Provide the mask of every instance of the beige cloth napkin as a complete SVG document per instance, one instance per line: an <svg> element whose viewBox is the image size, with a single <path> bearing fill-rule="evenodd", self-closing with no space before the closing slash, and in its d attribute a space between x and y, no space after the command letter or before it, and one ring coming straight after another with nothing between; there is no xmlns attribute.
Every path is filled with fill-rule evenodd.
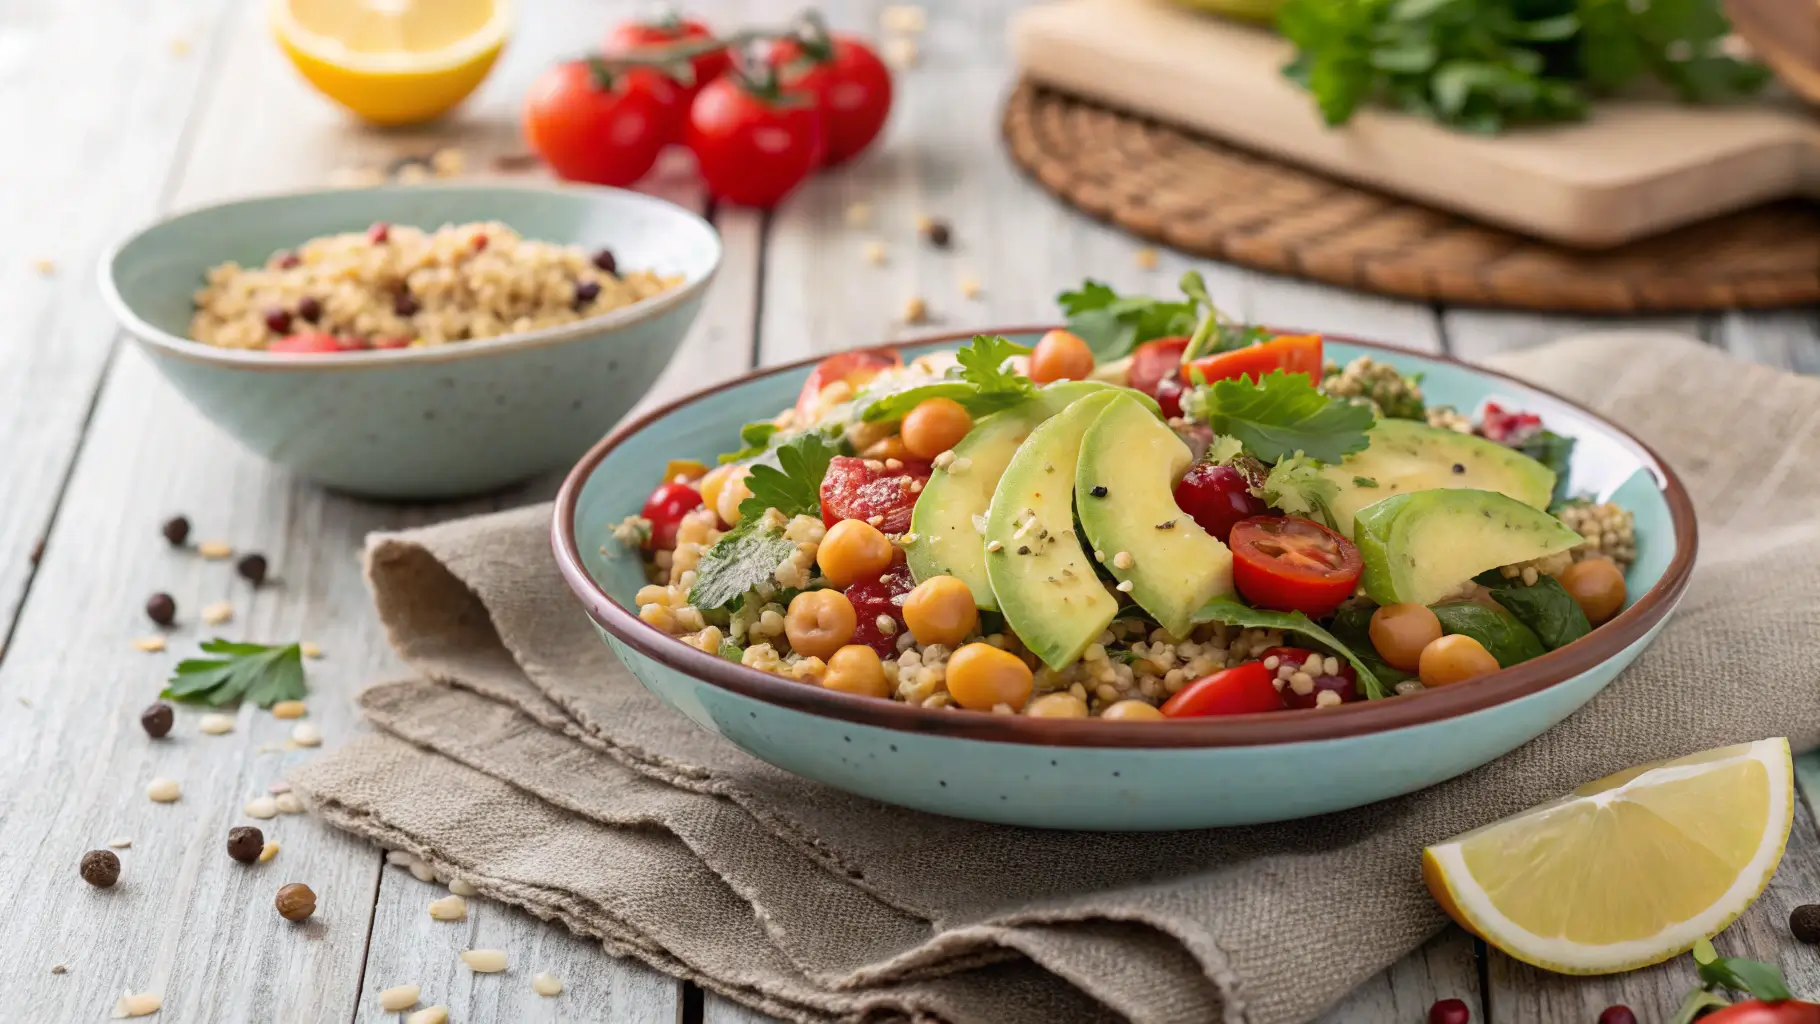
<svg viewBox="0 0 1820 1024"><path fill-rule="evenodd" d="M607 947L781 1017L801 1021L916 1018L992 1024L1109 1021L1269 1024L1305 1020L1430 937L1446 922L1419 881L1419 848L1641 761L1780 734L1804 750L1820 741L1811 656L1820 618L1820 383L1741 363L1689 340L1654 333L1594 335L1509 357L1504 366L1603 411L1635 431L1681 471L1699 509L1703 545L1695 578L1676 617L1635 666L1566 723L1492 765L1415 795L1317 819L1260 827L1163 834L1052 833L979 824L895 809L791 776L753 759L658 703L608 653L557 575L547 546L547 506L370 538L370 583L393 645L421 678L373 686L360 699L379 732L302 769L294 781L326 820L473 881L482 892L601 939Z"/></svg>

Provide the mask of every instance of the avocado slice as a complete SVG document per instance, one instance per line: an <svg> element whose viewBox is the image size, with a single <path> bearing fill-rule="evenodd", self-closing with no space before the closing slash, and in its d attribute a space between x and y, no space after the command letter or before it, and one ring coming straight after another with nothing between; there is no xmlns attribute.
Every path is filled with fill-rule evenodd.
<svg viewBox="0 0 1820 1024"><path fill-rule="evenodd" d="M1334 465L1325 466L1320 472L1339 487L1338 497L1330 503L1337 531L1349 536L1359 510L1397 494L1444 488L1467 488L1500 492L1538 510L1549 506L1556 475L1547 466L1515 450L1484 438L1409 420L1380 418L1368 433L1369 446Z"/></svg>
<svg viewBox="0 0 1820 1024"><path fill-rule="evenodd" d="M1364 561L1363 584L1368 596L1379 604L1408 603L1432 604L1454 593L1459 586L1485 570L1542 557L1572 548L1583 539L1553 516L1493 490L1443 489L1395 495L1363 509L1355 519L1354 537Z"/></svg>
<svg viewBox="0 0 1820 1024"><path fill-rule="evenodd" d="M1173 636L1187 636L1193 614L1214 597L1233 595L1232 556L1226 545L1209 534L1175 503L1172 490L1192 461L1191 451L1178 435L1136 401L1122 395L1110 403L1087 431L1082 443L1075 487L1077 512L1090 544L1106 556L1102 563L1121 583L1130 582L1130 597Z"/></svg>
<svg viewBox="0 0 1820 1024"><path fill-rule="evenodd" d="M969 459L968 470L961 474L937 472L930 477L914 508L910 527L917 540L906 547L907 562L917 583L938 575L950 575L967 584L981 610L999 609L986 572L985 539L976 525L976 518L986 516L995 488L1017 449L1036 427L1081 397L1113 387L1104 383L1088 381L1060 381L1040 389L1035 396L1013 408L983 418L953 449L956 459Z"/></svg>
<svg viewBox="0 0 1820 1024"><path fill-rule="evenodd" d="M985 531L987 575L1001 613L1025 645L1056 670L1074 662L1117 615L1118 602L1098 577L1074 527L1076 465L1083 436L1107 405L1121 396L1110 390L1084 396L1036 428L1012 456L992 498Z"/></svg>

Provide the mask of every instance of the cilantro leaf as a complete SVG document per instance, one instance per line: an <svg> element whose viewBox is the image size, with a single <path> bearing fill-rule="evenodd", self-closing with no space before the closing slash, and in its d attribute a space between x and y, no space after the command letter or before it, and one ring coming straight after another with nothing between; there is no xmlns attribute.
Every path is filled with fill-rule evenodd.
<svg viewBox="0 0 1820 1024"><path fill-rule="evenodd" d="M780 428L774 423L759 421L745 424L740 431L740 439L745 446L741 451L721 454L717 460L722 464L749 460L763 455L769 448Z"/></svg>
<svg viewBox="0 0 1820 1024"><path fill-rule="evenodd" d="M1365 449L1369 442L1365 432L1376 422L1370 407L1332 399L1316 390L1308 375L1276 370L1254 383L1248 378L1223 379L1206 386L1197 386L1184 403L1185 410L1205 420L1216 433L1236 437L1249 452L1266 463L1275 463L1298 453L1325 463L1339 463L1347 454Z"/></svg>
<svg viewBox="0 0 1820 1024"><path fill-rule="evenodd" d="M282 700L300 699L307 694L300 644L268 645L232 642L217 638L200 644L202 651L220 657L186 659L177 665L161 696L182 702L220 706L248 699L265 709Z"/></svg>
<svg viewBox="0 0 1820 1024"><path fill-rule="evenodd" d="M1142 296L1122 297L1107 284L1088 279L1078 289L1061 293L1057 300L1066 315L1068 329L1088 343L1098 362L1107 362L1127 356L1138 344L1158 338L1189 335L1194 331L1199 318L1198 302L1192 297L1184 301L1166 301Z"/></svg>
<svg viewBox="0 0 1820 1024"><path fill-rule="evenodd" d="M923 401L935 397L946 397L961 403L973 417L978 418L1017 404L1034 393L1035 385L1028 378L1005 367L1006 362L1014 356L1028 354L1032 350L1000 336L979 335L955 353L957 363L941 381L890 393L867 404L860 417L867 422L891 421L902 418Z"/></svg>
<svg viewBox="0 0 1820 1024"><path fill-rule="evenodd" d="M1194 614L1193 619L1196 623L1217 622L1242 628L1277 629L1302 635L1349 662L1355 670L1359 690L1369 699L1382 699L1392 694L1373 672L1369 664L1356 655L1335 636L1315 623L1301 612L1283 612L1251 608L1231 598L1219 597L1209 602Z"/></svg>
<svg viewBox="0 0 1820 1024"><path fill-rule="evenodd" d="M1280 461L1270 471L1261 488L1261 497L1268 504L1290 515L1318 520L1337 530L1337 521L1331 510L1331 503L1338 496L1339 488L1337 484L1320 473L1320 463L1298 452Z"/></svg>
<svg viewBox="0 0 1820 1024"><path fill-rule="evenodd" d="M760 511L756 514L746 514L746 505L742 504L742 520L702 555L696 570L696 579L689 592L689 603L704 611L738 606L749 592L762 584L774 582L776 569L797 551L797 544L785 537L782 529Z"/></svg>
<svg viewBox="0 0 1820 1024"><path fill-rule="evenodd" d="M775 508L787 517L799 515L820 516L820 487L832 458L839 453L839 449L818 433L804 433L776 448L777 467L762 464L754 466L743 482L753 494L740 504L741 520L761 518L767 509Z"/></svg>

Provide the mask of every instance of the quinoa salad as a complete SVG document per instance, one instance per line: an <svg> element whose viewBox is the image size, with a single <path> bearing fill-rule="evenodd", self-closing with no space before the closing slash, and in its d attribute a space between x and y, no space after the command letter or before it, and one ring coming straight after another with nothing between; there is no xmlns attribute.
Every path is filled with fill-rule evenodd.
<svg viewBox="0 0 1820 1024"><path fill-rule="evenodd" d="M501 222L447 225L429 233L406 225L375 224L365 231L320 237L272 254L259 268L227 262L208 270L205 286L195 293L190 338L217 347L299 353L435 346L537 330L583 320L642 301L681 284L681 276L661 276L646 270L621 270L612 252L524 239Z"/></svg>
<svg viewBox="0 0 1820 1024"><path fill-rule="evenodd" d="M642 621L700 650L807 685L927 707L1046 717L1144 720L1321 710L1363 700L1409 698L1496 672L1577 640L1621 612L1637 543L1630 511L1567 493L1574 443L1529 412L1488 403L1470 412L1426 403L1419 379L1365 356L1340 365L1324 359L1322 338L1234 325L1214 310L1197 275L1186 276L1183 301L1121 297L1094 281L1061 297L1070 329L1049 331L1033 349L984 335L956 351L904 361L893 349L838 353L813 368L794 406L743 428L716 462L672 460L639 514L617 525L611 548L642 559L649 582L635 596Z"/></svg>

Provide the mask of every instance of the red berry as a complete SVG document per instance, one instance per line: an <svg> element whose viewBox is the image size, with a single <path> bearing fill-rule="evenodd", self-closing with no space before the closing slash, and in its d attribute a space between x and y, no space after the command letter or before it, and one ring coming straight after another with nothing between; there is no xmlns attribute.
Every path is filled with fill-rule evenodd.
<svg viewBox="0 0 1820 1024"><path fill-rule="evenodd" d="M388 241L390 224L384 222L377 222L370 227L367 236L369 241L374 244L383 244Z"/></svg>
<svg viewBox="0 0 1820 1024"><path fill-rule="evenodd" d="M904 461L899 469L887 469L880 461L842 456L832 459L820 491L824 523L830 526L843 519L862 519L886 534L901 534L909 529L912 510L932 471L930 463L917 460Z"/></svg>
<svg viewBox="0 0 1820 1024"><path fill-rule="evenodd" d="M1264 502L1251 494L1245 477L1235 468L1208 463L1199 463L1189 469L1174 491L1175 502L1208 533L1223 542L1227 541L1234 524L1244 519L1265 514L1269 511Z"/></svg>
<svg viewBox="0 0 1820 1024"><path fill-rule="evenodd" d="M640 515L651 522L651 534L648 547L655 550L673 550L676 546L676 534L682 518L690 511L702 507L703 501L698 490L684 483L666 482L655 489L646 501Z"/></svg>
<svg viewBox="0 0 1820 1024"><path fill-rule="evenodd" d="M1431 1006L1428 1016L1428 1024L1469 1024L1471 1017L1470 1011L1466 1003L1459 999L1445 999L1436 1002Z"/></svg>
<svg viewBox="0 0 1820 1024"><path fill-rule="evenodd" d="M277 264L280 269L291 269L297 267L302 262L295 252L285 251L277 256Z"/></svg>
<svg viewBox="0 0 1820 1024"><path fill-rule="evenodd" d="M1181 400L1186 388L1178 378L1168 376L1157 382L1154 395L1165 418L1174 419L1182 416Z"/></svg>
<svg viewBox="0 0 1820 1024"><path fill-rule="evenodd" d="M289 332L292 325L292 315L284 309L273 309L266 312L264 322L268 329L276 334L283 335Z"/></svg>
<svg viewBox="0 0 1820 1024"><path fill-rule="evenodd" d="M483 233L477 235L473 238L472 245L473 249L477 253L484 251L488 246L490 241L488 236Z"/></svg>
<svg viewBox="0 0 1820 1024"><path fill-rule="evenodd" d="M1629 1007L1622 1005L1613 1005L1603 1010L1598 1019L1598 1024L1638 1024L1638 1019L1633 1011Z"/></svg>
<svg viewBox="0 0 1820 1024"><path fill-rule="evenodd" d="M915 586L915 581L907 564L899 562L874 579L852 583L844 593L855 609L857 624L850 643L869 646L882 657L894 656L896 639L905 629L902 606L904 599ZM879 627L880 616L886 616L895 622L896 628L888 633Z"/></svg>

